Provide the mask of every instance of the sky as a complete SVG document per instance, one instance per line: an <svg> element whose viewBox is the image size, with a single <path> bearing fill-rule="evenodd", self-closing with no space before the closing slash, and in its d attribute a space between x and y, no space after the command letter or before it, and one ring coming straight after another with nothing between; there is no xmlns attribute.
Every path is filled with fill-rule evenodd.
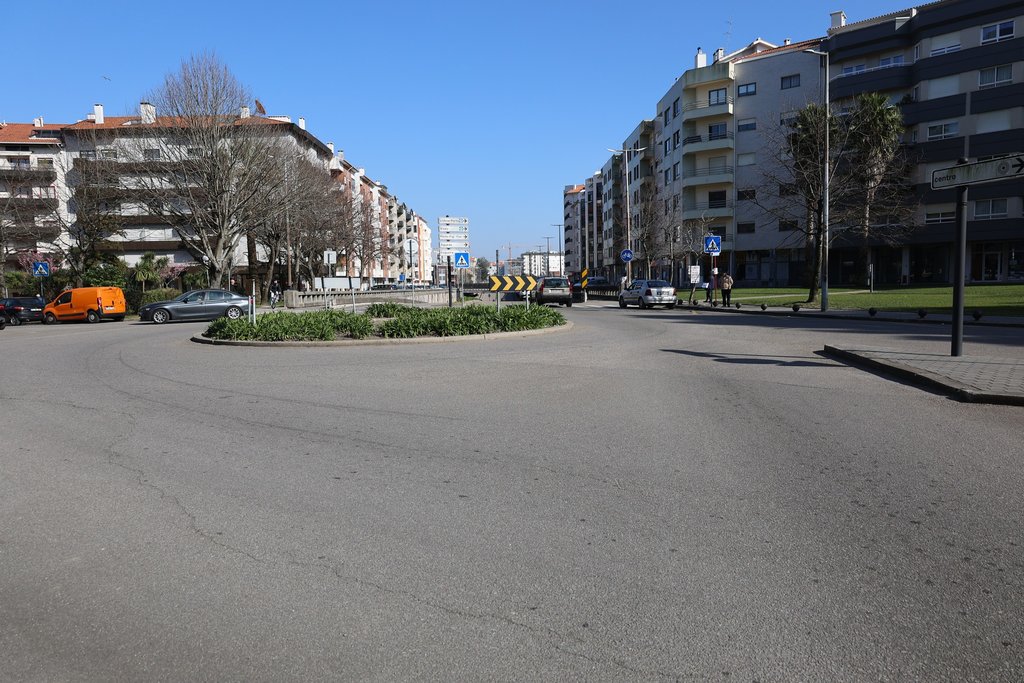
<svg viewBox="0 0 1024 683"><path fill-rule="evenodd" d="M70 123L84 118L100 102L108 116L137 113L139 102L192 54L212 51L265 106L269 114L305 118L308 131L337 149L431 224L435 241L438 216L468 216L472 256L493 260L496 248L503 258L539 247L556 249L563 215L562 190L597 171L642 119L655 117L657 101L692 63L698 45L708 54L721 47L730 52L759 37L776 44L824 36L831 11L844 10L850 23L913 6L882 0L788 0L782 3L742 0L701 3L674 0L563 2L559 0L439 0L248 2L177 0L172 3L108 0L102 3L57 1L41 15L35 3L17 2L4 9L4 25L19 28L24 50L9 42L0 87L0 121L29 123L39 115L48 123Z"/></svg>

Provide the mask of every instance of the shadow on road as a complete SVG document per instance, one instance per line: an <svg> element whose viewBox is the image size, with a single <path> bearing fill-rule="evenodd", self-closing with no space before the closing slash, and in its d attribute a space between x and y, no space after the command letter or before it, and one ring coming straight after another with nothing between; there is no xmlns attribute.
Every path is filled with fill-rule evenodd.
<svg viewBox="0 0 1024 683"><path fill-rule="evenodd" d="M695 357L706 358L725 363L760 365L775 365L787 367L828 367L832 368L842 367L833 362L818 362L799 357L769 357L750 354L729 354L673 349L661 349L667 353L673 353ZM786 360L792 358L797 360Z"/></svg>

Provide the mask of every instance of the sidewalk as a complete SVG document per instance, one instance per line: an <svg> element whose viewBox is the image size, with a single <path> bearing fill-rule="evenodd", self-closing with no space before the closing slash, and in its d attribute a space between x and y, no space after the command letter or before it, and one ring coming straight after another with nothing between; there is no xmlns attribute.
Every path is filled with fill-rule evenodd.
<svg viewBox="0 0 1024 683"><path fill-rule="evenodd" d="M956 356L863 348L843 348L826 344L823 353L839 360L901 378L914 384L942 392L962 401L1024 406L1024 357ZM941 325L951 326L951 314L928 313L923 319L915 313L879 312L873 317L865 311L830 311L824 313L815 308L803 307L798 311L778 306L742 306L738 309L701 305L698 310L764 315ZM966 311L964 321L965 329L976 326L1021 328L1024 335L1024 318L991 316L976 320Z"/></svg>

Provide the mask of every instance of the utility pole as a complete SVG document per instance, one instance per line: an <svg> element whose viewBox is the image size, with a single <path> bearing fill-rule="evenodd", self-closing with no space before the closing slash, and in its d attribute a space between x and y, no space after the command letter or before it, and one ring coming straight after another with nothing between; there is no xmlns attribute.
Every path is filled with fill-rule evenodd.
<svg viewBox="0 0 1024 683"><path fill-rule="evenodd" d="M559 228L559 254L560 264L559 275L564 277L564 249L563 245L564 229L564 224L558 223L560 224L551 224L552 227Z"/></svg>
<svg viewBox="0 0 1024 683"><path fill-rule="evenodd" d="M546 245L545 270L545 275L549 276L551 275L550 260L550 241L552 238L551 236L547 236L542 238L546 240L547 247Z"/></svg>

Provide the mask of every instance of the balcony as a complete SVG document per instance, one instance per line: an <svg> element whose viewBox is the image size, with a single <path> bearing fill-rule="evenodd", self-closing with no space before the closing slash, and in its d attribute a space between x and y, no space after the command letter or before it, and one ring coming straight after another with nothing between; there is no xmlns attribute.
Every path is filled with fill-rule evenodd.
<svg viewBox="0 0 1024 683"><path fill-rule="evenodd" d="M688 220L722 218L732 217L733 213L734 202L731 200L718 200L716 201L689 203L684 204L683 211L683 219Z"/></svg>
<svg viewBox="0 0 1024 683"><path fill-rule="evenodd" d="M691 89L701 85L733 80L735 64L731 62L718 62L704 67L688 70L684 74L684 89Z"/></svg>
<svg viewBox="0 0 1024 683"><path fill-rule="evenodd" d="M728 96L722 99L710 102L706 99L693 102L689 102L683 105L683 121L686 122L716 116L733 114L734 97Z"/></svg>
<svg viewBox="0 0 1024 683"><path fill-rule="evenodd" d="M28 181L51 182L56 179L56 169L52 166L31 166L27 163L11 163L0 163L0 179L18 181Z"/></svg>
<svg viewBox="0 0 1024 683"><path fill-rule="evenodd" d="M707 185L721 183L730 183L734 182L734 167L730 166L721 166L697 169L684 174L682 183L683 187L688 187L700 185Z"/></svg>
<svg viewBox="0 0 1024 683"><path fill-rule="evenodd" d="M54 212L58 207L58 200L55 198L29 197L10 197L3 200L5 204L16 212L28 211L41 212Z"/></svg>
<svg viewBox="0 0 1024 683"><path fill-rule="evenodd" d="M735 134L729 130L729 132L704 135L695 135L684 138L683 143L683 154L686 155L707 151L724 150L731 150L735 148Z"/></svg>

